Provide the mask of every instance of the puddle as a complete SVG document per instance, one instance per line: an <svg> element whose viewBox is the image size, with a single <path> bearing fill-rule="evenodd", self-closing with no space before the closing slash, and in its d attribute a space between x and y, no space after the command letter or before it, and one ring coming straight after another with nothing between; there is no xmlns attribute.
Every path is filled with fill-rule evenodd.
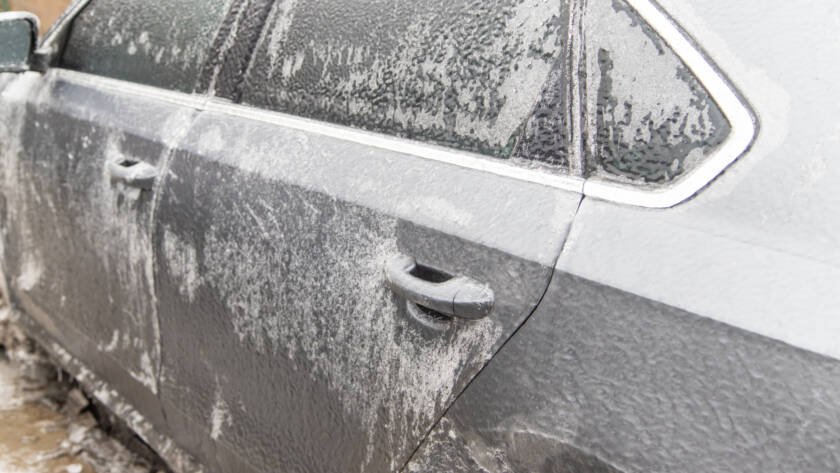
<svg viewBox="0 0 840 473"><path fill-rule="evenodd" d="M69 376L55 365L44 352L13 323L8 319L9 311L0 307L0 473L165 473L169 471L160 459L137 437L123 426L121 422L101 405L92 401Z"/></svg>
<svg viewBox="0 0 840 473"><path fill-rule="evenodd" d="M55 395L48 385L23 379L21 366L7 359L4 352L0 352L0 473L97 473L94 469L81 458L79 454L72 455L70 436L72 428L79 429L67 417L46 405L44 401Z"/></svg>

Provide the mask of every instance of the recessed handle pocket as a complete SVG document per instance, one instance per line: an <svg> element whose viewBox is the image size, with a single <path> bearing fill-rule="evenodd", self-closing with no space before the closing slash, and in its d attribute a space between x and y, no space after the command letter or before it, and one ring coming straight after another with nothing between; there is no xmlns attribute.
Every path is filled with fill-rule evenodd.
<svg viewBox="0 0 840 473"><path fill-rule="evenodd" d="M398 255L387 262L386 275L389 286L394 293L410 301L443 314L464 319L479 319L485 317L491 312L494 302L494 292L486 285L464 276L452 276L428 267L418 265L414 258L404 255Z"/></svg>

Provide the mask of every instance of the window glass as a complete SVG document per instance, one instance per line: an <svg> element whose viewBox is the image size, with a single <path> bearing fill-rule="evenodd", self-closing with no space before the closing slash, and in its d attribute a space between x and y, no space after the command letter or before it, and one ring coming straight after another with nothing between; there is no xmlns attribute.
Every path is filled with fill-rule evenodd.
<svg viewBox="0 0 840 473"><path fill-rule="evenodd" d="M81 71L191 93L203 62L208 56L214 36L226 13L232 0L157 0L149 2L139 2L135 0L93 0L74 20L62 61L62 67Z"/></svg>
<svg viewBox="0 0 840 473"><path fill-rule="evenodd" d="M720 145L730 133L730 125L713 99L683 62L624 0L589 1L585 29L593 33L587 41L589 92L594 109L588 111L596 126L587 157L587 171L591 175L644 184L664 184L677 178L693 168Z"/></svg>
<svg viewBox="0 0 840 473"><path fill-rule="evenodd" d="M561 56L566 35L562 1L552 0L289 0L276 3L244 83L242 99L245 103L302 116L503 158L511 157L526 128L527 120L542 94L545 82Z"/></svg>

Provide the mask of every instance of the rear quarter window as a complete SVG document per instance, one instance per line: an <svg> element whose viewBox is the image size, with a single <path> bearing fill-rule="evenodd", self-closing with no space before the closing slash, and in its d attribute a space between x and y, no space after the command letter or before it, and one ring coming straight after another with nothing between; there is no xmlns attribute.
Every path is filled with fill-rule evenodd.
<svg viewBox="0 0 840 473"><path fill-rule="evenodd" d="M589 109L582 111L592 118L586 157L586 175L646 186L666 185L682 176L703 162L730 134L730 125L718 105L691 71L660 36L624 0L602 0L589 3L584 29L591 32L587 42L587 68Z"/></svg>

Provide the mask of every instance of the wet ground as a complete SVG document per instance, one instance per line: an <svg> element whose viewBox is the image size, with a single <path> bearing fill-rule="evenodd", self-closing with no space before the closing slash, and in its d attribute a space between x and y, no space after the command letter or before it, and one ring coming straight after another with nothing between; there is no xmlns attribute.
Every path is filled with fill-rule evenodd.
<svg viewBox="0 0 840 473"><path fill-rule="evenodd" d="M24 379L21 366L7 359L0 360L0 473L56 472L91 473L96 471L69 448L71 435L77 432L69 418L56 410L43 386L38 383Z"/></svg>
<svg viewBox="0 0 840 473"><path fill-rule="evenodd" d="M165 468L140 456L110 435L115 419L91 400L68 375L54 365L45 353L23 334L0 310L0 473L165 473ZM140 441L129 434L129 440L135 443Z"/></svg>

